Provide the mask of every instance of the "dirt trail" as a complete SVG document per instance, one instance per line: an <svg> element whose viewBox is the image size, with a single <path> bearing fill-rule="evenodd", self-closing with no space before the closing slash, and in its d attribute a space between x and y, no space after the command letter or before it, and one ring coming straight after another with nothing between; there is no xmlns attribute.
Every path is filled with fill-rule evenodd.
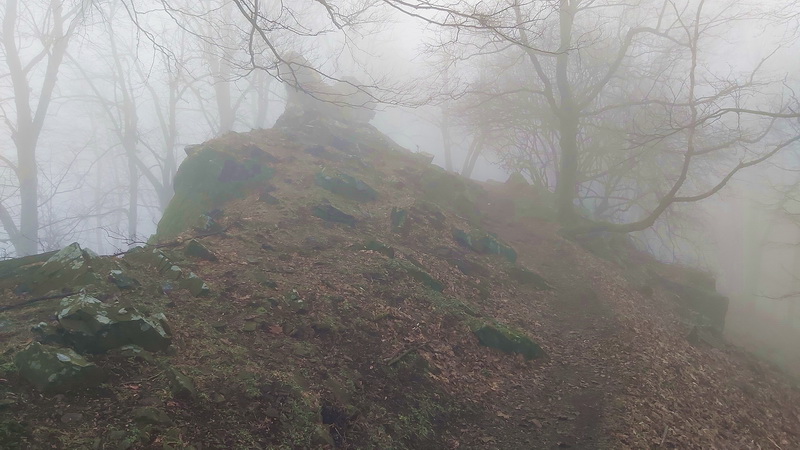
<svg viewBox="0 0 800 450"><path fill-rule="evenodd" d="M612 310L595 293L585 271L576 271L576 264L580 264L577 253L571 244L553 236L537 235L535 230L548 226L536 221L528 224L505 220L513 217L513 205L490 198L483 210L485 217L484 226L517 250L520 264L533 270L545 277L556 290L544 307L545 311L521 310L516 322L536 332L549 355L549 360L531 370L539 371L538 383L503 395L496 408L516 410L518 415L528 418L527 423L519 432L497 437L496 448L578 448L582 449L603 448L606 435L604 424L615 404L614 400L620 391L620 375L607 358L609 349L616 348L621 345L616 330L618 325Z"/></svg>

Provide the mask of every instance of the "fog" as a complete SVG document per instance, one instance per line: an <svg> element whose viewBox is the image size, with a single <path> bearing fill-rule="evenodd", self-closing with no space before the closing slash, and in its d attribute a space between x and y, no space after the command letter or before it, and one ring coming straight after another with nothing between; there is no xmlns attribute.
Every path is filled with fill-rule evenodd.
<svg viewBox="0 0 800 450"><path fill-rule="evenodd" d="M0 248L3 258L53 250L75 241L107 255L147 242L171 196L171 180L185 154L182 148L228 133L271 127L284 110L287 93L295 89L314 95L315 86L302 84L299 69L312 70L324 86L343 82L370 100L336 99L378 111L371 124L409 150L433 154L435 164L474 179L503 181L515 172L552 195L547 198L564 228L631 234L638 246L662 260L699 267L716 274L718 290L732 299L726 331L730 339L800 374L800 307L800 184L797 180L800 143L798 4L777 2L636 1L488 2L377 2L349 0L327 2L177 1L4 0L0 5L3 22L0 70Z"/></svg>

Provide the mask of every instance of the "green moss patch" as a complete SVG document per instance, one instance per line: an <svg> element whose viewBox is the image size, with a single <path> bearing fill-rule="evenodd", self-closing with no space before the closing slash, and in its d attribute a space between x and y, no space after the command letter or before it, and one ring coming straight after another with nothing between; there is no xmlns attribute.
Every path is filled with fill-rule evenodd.
<svg viewBox="0 0 800 450"><path fill-rule="evenodd" d="M393 259L387 265L388 269L393 272L403 272L407 274L412 278L418 281L428 288L441 293L445 287L441 281L437 280L424 270L410 262L405 260Z"/></svg>
<svg viewBox="0 0 800 450"><path fill-rule="evenodd" d="M471 326L472 332L478 337L480 344L489 347L498 349L508 354L522 354L527 360L543 357L545 353L539 345L523 334L519 331L495 322L487 322L475 321Z"/></svg>
<svg viewBox="0 0 800 450"><path fill-rule="evenodd" d="M201 215L223 205L226 201L243 197L246 192L253 187L265 183L273 177L275 170L269 166L256 155L236 155L209 148L204 148L186 159L181 165L175 177L174 184L175 194L158 225L157 234L158 239L170 239L194 225Z"/></svg>

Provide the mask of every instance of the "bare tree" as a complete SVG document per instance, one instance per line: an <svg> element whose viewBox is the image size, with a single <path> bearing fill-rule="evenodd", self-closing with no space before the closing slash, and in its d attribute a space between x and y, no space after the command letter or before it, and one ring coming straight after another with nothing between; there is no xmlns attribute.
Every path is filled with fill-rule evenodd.
<svg viewBox="0 0 800 450"><path fill-rule="evenodd" d="M792 108L796 100L780 89L782 78L765 76L763 66L773 53L769 52L746 71L713 61L713 49L724 44L724 31L739 23L765 25L770 17L756 14L739 5L706 5L706 1L639 2L636 6L614 1L559 0L553 3L496 5L496 14L484 15L482 23L474 24L475 12L465 13L464 23L449 23L454 31L443 38L437 48L448 48L456 60L473 60L477 66L501 57L530 74L516 84L486 88L479 78L465 93L479 93L478 108L495 102L495 115L504 108L511 130L529 130L517 136L532 146L535 156L548 164L558 163L553 173L558 214L561 223L577 232L592 230L630 232L650 228L672 204L699 201L718 192L741 170L764 162L800 139L798 135L782 135L778 123L798 116ZM585 222L575 210L575 200L596 197L602 217L613 217L616 222ZM555 152L549 152L547 140L553 143Z"/></svg>
<svg viewBox="0 0 800 450"><path fill-rule="evenodd" d="M39 247L38 233L40 228L39 214L37 145L44 126L56 85L58 74L71 38L82 21L89 1L77 0L70 2L56 0L21 3L17 0L6 0L4 10L2 37L2 45L14 99L12 108L2 103L2 114L16 148L16 161L0 156L3 163L12 170L19 182L19 216L18 223L14 221L15 214L4 204L0 204L0 220L18 255L27 255L36 253ZM31 47L33 39L38 43L38 47Z"/></svg>

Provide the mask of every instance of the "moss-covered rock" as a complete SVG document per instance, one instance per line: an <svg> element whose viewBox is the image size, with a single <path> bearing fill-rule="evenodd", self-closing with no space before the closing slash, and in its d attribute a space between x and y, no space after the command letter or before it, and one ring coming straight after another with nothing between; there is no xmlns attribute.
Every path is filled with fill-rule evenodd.
<svg viewBox="0 0 800 450"><path fill-rule="evenodd" d="M498 349L508 354L521 354L528 360L544 356L545 354L541 347L526 336L520 332L498 323L492 323L477 321L471 325L473 333L478 337L480 344L489 347Z"/></svg>
<svg viewBox="0 0 800 450"><path fill-rule="evenodd" d="M102 283L104 279L96 272L102 262L95 253L88 249L82 249L78 243L73 243L54 254L40 267L28 277L23 278L21 284L21 290L31 292L35 294L41 294L55 290L72 290Z"/></svg>
<svg viewBox="0 0 800 450"><path fill-rule="evenodd" d="M218 259L214 253L196 239L193 239L189 241L184 249L184 254L187 256L206 260L211 261L217 261Z"/></svg>
<svg viewBox="0 0 800 450"><path fill-rule="evenodd" d="M251 152L243 152L239 154L203 147L190 155L181 165L175 177L174 184L175 194L158 225L156 237L161 240L170 239L193 226L200 216L221 206L227 201L244 196L247 192L256 186L266 183L274 174L274 169L270 167L262 155Z"/></svg>
<svg viewBox="0 0 800 450"><path fill-rule="evenodd" d="M469 233L459 229L455 228L452 233L455 240L460 244L476 252L484 254L494 254L502 256L511 262L516 262L517 258L517 252L511 247L499 240L495 234L476 230Z"/></svg>
<svg viewBox="0 0 800 450"><path fill-rule="evenodd" d="M182 289L187 289L193 296L198 297L206 296L210 294L210 288L205 281L194 273L190 272L188 276L179 280L179 287Z"/></svg>
<svg viewBox="0 0 800 450"><path fill-rule="evenodd" d="M329 222L341 223L351 227L355 227L357 221L355 217L340 210L329 203L323 203L312 208L312 214L317 217Z"/></svg>
<svg viewBox="0 0 800 450"><path fill-rule="evenodd" d="M166 371L166 373L170 383L170 391L173 397L183 399L190 399L195 397L197 393L194 383L190 378L173 367L169 367Z"/></svg>
<svg viewBox="0 0 800 450"><path fill-rule="evenodd" d="M48 393L61 393L74 390L91 388L96 386L103 381L104 375L101 369L71 349L62 347L49 347L36 342L30 344L15 355L14 362L18 369L21 376L39 390Z"/></svg>
<svg viewBox="0 0 800 450"><path fill-rule="evenodd" d="M108 275L108 281L109 281L120 289L123 290L127 290L134 289L140 286L140 282L136 279L120 270L111 270Z"/></svg>
<svg viewBox="0 0 800 450"><path fill-rule="evenodd" d="M19 280L27 278L38 269L37 264L41 264L45 262L58 251L53 251L40 254L4 260L0 260L0 288L14 288L19 284Z"/></svg>
<svg viewBox="0 0 800 450"><path fill-rule="evenodd" d="M62 299L57 316L59 327L67 340L80 350L95 353L100 353L129 344L138 345L149 351L164 351L171 343L171 336L165 331L159 318L154 317L150 318L144 316L133 307L125 307L104 304L95 298L83 294L79 294Z"/></svg>
<svg viewBox="0 0 800 450"><path fill-rule="evenodd" d="M344 173L337 173L331 174L320 172L315 175L315 183L319 186L331 192L346 198L360 202L373 201L378 198L378 193L371 187L363 181Z"/></svg>

